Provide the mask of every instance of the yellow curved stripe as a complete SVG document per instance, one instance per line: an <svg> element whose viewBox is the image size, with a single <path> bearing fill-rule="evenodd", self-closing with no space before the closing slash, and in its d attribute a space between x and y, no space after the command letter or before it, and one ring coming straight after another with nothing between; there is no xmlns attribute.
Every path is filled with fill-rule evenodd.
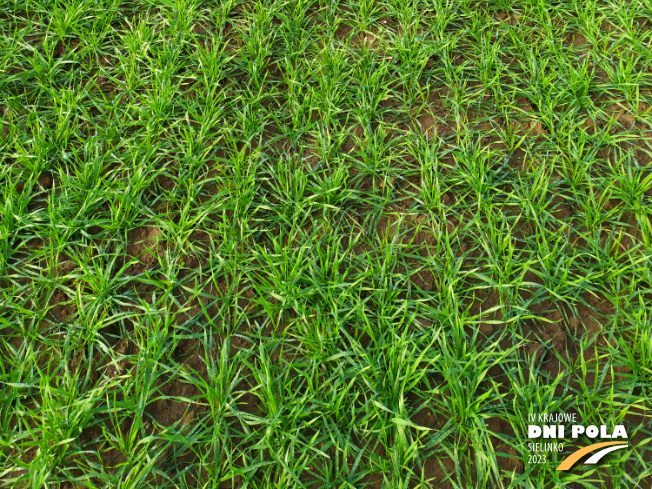
<svg viewBox="0 0 652 489"><path fill-rule="evenodd" d="M590 445L586 447L580 449L574 452L564 459L560 465L558 466L556 470L561 471L567 470L571 468L577 461L585 455L599 448L620 444L626 445L628 442L617 441L615 442L604 442Z"/></svg>

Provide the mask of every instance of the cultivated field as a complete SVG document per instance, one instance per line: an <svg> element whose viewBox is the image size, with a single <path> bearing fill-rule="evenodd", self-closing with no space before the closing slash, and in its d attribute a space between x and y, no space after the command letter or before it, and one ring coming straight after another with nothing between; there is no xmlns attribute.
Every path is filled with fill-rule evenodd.
<svg viewBox="0 0 652 489"><path fill-rule="evenodd" d="M652 486L652 0L229 0L99 1L0 0L0 486L20 488L397 488L648 488ZM626 427L629 445L596 464L555 471L564 456L594 440L579 438L535 463L528 448L528 414L573 413L586 424Z"/></svg>

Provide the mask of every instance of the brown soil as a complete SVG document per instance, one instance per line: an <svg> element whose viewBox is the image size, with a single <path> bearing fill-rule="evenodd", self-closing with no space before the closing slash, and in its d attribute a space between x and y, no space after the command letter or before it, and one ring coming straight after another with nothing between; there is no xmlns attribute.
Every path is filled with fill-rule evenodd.
<svg viewBox="0 0 652 489"><path fill-rule="evenodd" d="M139 274L152 268L157 261L156 256L162 254L163 250L159 243L159 237L162 235L160 229L153 227L141 227L128 232L128 240L127 253L130 257L135 258L140 262L129 266L127 273L133 275Z"/></svg>

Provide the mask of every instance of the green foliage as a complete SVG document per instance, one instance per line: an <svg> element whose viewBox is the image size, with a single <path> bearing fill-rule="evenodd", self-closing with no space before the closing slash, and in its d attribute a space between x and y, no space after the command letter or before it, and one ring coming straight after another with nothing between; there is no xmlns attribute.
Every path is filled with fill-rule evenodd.
<svg viewBox="0 0 652 489"><path fill-rule="evenodd" d="M0 0L0 480L5 487L309 488L546 487L642 487L650 480L652 372L652 77L652 4L648 1L363 0L72 1ZM556 473L557 458L540 465L527 463L527 415L542 412L576 412L588 423L624 423L631 443L599 467Z"/></svg>

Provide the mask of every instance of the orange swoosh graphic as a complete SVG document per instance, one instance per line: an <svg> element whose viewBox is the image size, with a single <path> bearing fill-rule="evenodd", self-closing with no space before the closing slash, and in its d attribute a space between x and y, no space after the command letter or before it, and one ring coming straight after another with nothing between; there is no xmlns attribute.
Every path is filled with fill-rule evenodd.
<svg viewBox="0 0 652 489"><path fill-rule="evenodd" d="M571 468L577 461L585 455L599 448L615 445L622 444L627 444L627 442L604 442L590 445L586 447L580 449L574 452L564 459L560 465L558 466L556 470L561 471L567 470Z"/></svg>

